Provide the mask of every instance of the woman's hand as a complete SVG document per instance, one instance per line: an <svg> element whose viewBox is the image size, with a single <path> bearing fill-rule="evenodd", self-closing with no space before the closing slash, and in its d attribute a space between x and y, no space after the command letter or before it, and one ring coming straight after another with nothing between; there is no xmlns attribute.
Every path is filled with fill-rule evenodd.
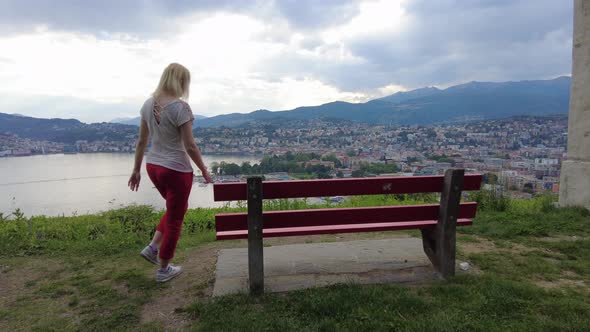
<svg viewBox="0 0 590 332"><path fill-rule="evenodd" d="M208 170L204 169L206 170L204 172L202 171L203 176L205 181L205 183L211 183L213 182L211 177L208 171Z"/></svg>
<svg viewBox="0 0 590 332"><path fill-rule="evenodd" d="M133 191L137 191L138 190L141 178L140 171L133 171L133 172L128 182L128 184L129 188Z"/></svg>
<svg viewBox="0 0 590 332"><path fill-rule="evenodd" d="M139 132L139 137L136 148L135 156L135 160L132 174L129 179L128 184L129 188L133 191L137 191L139 187L141 177L140 174L140 168L142 164L143 157L149 138L149 129L146 120L141 120Z"/></svg>

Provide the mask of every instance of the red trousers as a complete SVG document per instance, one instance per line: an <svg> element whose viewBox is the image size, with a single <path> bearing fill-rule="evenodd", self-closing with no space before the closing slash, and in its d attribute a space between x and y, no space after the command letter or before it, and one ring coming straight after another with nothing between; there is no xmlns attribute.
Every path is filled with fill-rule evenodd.
<svg viewBox="0 0 590 332"><path fill-rule="evenodd" d="M166 211L156 229L163 234L163 239L159 251L159 257L165 260L169 260L173 258L176 246L181 233L182 223L188 207L188 200L191 190L193 179L193 173L185 173L169 169L162 166L147 163L146 167L149 177L166 202Z"/></svg>

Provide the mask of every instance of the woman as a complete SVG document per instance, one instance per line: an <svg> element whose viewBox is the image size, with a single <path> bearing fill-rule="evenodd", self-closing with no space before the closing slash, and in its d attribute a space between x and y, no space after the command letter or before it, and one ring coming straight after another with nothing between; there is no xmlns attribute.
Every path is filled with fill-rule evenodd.
<svg viewBox="0 0 590 332"><path fill-rule="evenodd" d="M151 137L152 145L146 159L147 172L151 180L166 202L166 211L160 221L151 243L142 250L140 255L150 262L161 267L156 274L156 281L165 282L179 275L182 271L182 267L169 264L174 255L175 250L181 231L183 219L188 207L188 202L193 180L193 170L190 162L191 158L203 175L206 183L210 183L211 179L192 134L193 122L194 118L190 107L185 100L189 97L190 73L184 66L173 62L163 72L159 84L152 97L145 102L141 110L141 121L133 171L129 180L128 185L132 191L137 191L140 183L140 170L146 146Z"/></svg>

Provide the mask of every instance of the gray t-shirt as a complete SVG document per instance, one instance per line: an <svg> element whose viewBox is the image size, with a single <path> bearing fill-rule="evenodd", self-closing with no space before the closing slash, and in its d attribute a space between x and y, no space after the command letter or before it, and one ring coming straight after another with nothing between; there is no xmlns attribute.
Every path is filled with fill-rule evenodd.
<svg viewBox="0 0 590 332"><path fill-rule="evenodd" d="M143 105L141 111L141 119L147 123L152 144L146 158L146 162L164 167L181 172L192 173L193 169L188 155L183 144L179 127L189 121L195 120L191 108L186 102L180 100L176 100L164 105L156 105L155 100L152 96Z"/></svg>

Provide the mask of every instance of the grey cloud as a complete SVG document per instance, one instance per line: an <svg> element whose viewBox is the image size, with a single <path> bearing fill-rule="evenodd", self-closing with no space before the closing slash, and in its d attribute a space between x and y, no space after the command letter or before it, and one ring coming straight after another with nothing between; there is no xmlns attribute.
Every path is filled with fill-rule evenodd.
<svg viewBox="0 0 590 332"><path fill-rule="evenodd" d="M387 36L376 36L370 40L357 40L350 42L353 53L366 58L369 62L378 64L378 69L390 73L404 85L417 86L434 83L442 84L464 80L498 80L544 78L569 72L571 64L572 6L570 2L553 0L517 1L465 1L460 4L456 1L440 0L432 7L433 1L412 1L406 11L414 19L401 36L387 43Z"/></svg>
<svg viewBox="0 0 590 332"><path fill-rule="evenodd" d="M195 13L206 15L216 11L234 12L256 17L268 23L270 28L255 38L266 42L288 44L293 33L300 33L305 36L298 47L323 54L334 52L343 47L363 61L356 63L336 61L329 57L311 56L289 47L275 57L262 61L252 74L268 81L278 81L286 77L311 77L346 91L368 91L390 84L397 84L412 88L428 85L446 85L473 80L510 80L548 78L568 73L571 69L572 1L568 0L409 0L403 3L410 22L400 31L383 32L360 38L349 38L342 44L325 44L318 36L318 32L328 27L346 23L359 12L359 2L351 0L257 0L253 1L207 0L202 1L180 0L105 0L97 1L5 0L0 2L0 33L17 32L30 29L36 24L46 24L55 29L82 31L95 34L124 32L141 36L151 36L183 28L174 24L176 18Z"/></svg>
<svg viewBox="0 0 590 332"><path fill-rule="evenodd" d="M339 64L327 59L307 57L299 54L281 54L258 69L270 75L298 75L304 72L311 77L330 83L345 91L371 90L388 84L397 84L412 88L430 85L444 86L471 80L512 80L548 78L569 73L571 69L572 1L542 0L478 0L472 1L440 0L434 1L416 0L407 2L405 9L410 21L399 33L393 31L345 40L344 45L352 54L365 60L358 64Z"/></svg>
<svg viewBox="0 0 590 332"><path fill-rule="evenodd" d="M222 9L240 10L246 7L255 7L257 2L237 2L218 0L197 1L183 0L162 1L142 0L102 0L98 1L64 0L59 1L51 0L5 0L0 3L0 33L15 33L32 31L36 25L46 25L53 29L89 33L101 36L104 31L108 34L125 33L144 37L173 31L182 27L175 26L173 19L191 13L192 11Z"/></svg>
<svg viewBox="0 0 590 332"><path fill-rule="evenodd" d="M123 33L145 37L161 34L183 28L174 24L174 19L197 12L225 11L239 12L258 11L264 2L258 1L202 0L198 1L184 0L104 0L97 1L65 0L58 1L52 0L5 0L0 3L0 33L16 33L24 31L31 31L36 25L46 25L53 29L89 33L101 36L103 31L109 34Z"/></svg>
<svg viewBox="0 0 590 332"><path fill-rule="evenodd" d="M301 47L308 50L313 50L323 45L323 40L320 38L316 36L310 35L306 36L305 37L301 43Z"/></svg>
<svg viewBox="0 0 590 332"><path fill-rule="evenodd" d="M7 34L32 31L36 25L46 25L53 29L89 33L101 36L119 33L125 33L142 37L148 37L174 31L183 28L174 24L174 19L185 15L221 11L239 13L260 18L266 21L286 21L288 25L298 29L315 29L345 22L358 13L358 4L353 0L324 0L320 1L308 0L251 0L246 1L216 0L107 0L93 1L71 0L3 0L0 4L0 33Z"/></svg>
<svg viewBox="0 0 590 332"><path fill-rule="evenodd" d="M319 28L324 28L328 26L345 23L355 16L359 13L359 5L357 1L345 0L278 0L274 2L274 6L281 15L286 18L289 23L296 29L305 30L311 30Z"/></svg>
<svg viewBox="0 0 590 332"><path fill-rule="evenodd" d="M31 1L7 0L0 3L0 31L7 33L15 33L32 30L36 25L48 25L51 29L66 30L72 30L86 32L97 32L101 31L120 32L134 30L134 27L144 26L149 23L149 16L145 15L150 9L138 6L141 1L119 1L115 0L97 1L79 1L73 0L59 1L45 0Z"/></svg>

